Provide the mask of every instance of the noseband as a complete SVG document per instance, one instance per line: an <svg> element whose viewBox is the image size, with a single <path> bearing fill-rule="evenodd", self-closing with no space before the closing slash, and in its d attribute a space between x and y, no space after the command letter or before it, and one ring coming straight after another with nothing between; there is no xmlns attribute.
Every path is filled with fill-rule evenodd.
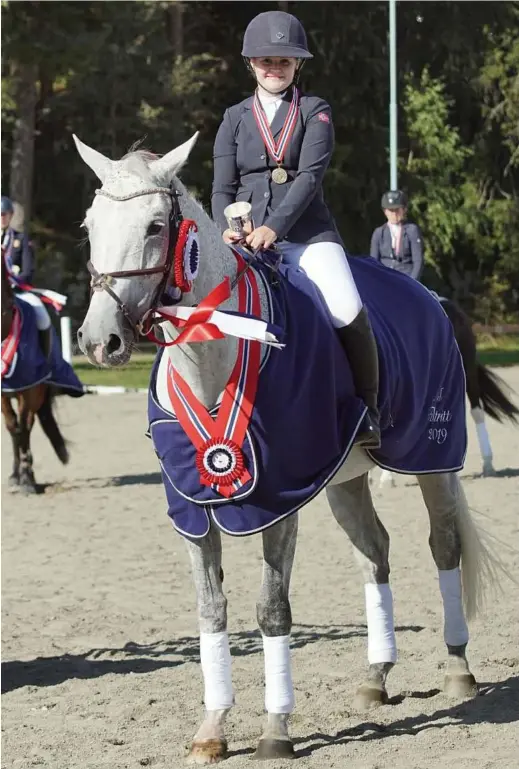
<svg viewBox="0 0 519 769"><path fill-rule="evenodd" d="M91 291L106 291L114 300L136 335L145 335L151 330L152 322L148 320L153 316L153 312L164 291L171 274L172 270L175 247L178 237L179 229L183 219L178 199L180 193L173 187L154 187L119 197L102 189L95 190L95 194L104 196L112 200L120 202L146 195L161 194L169 196L171 200L171 210L169 218L169 240L165 264L156 267L100 273L99 274L89 259L87 266L91 276ZM136 323L127 307L111 286L115 278L125 278L154 275L155 274L162 274L162 278L155 292L149 309L145 314L144 318Z"/></svg>

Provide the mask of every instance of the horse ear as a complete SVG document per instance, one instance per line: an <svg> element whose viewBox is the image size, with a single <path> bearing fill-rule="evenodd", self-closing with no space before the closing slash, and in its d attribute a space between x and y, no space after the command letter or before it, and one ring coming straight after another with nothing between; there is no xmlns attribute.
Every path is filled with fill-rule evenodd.
<svg viewBox="0 0 519 769"><path fill-rule="evenodd" d="M196 132L188 141L168 153L162 157L150 163L149 168L154 178L164 183L169 183L187 161L191 151L199 136L199 132Z"/></svg>
<svg viewBox="0 0 519 769"><path fill-rule="evenodd" d="M82 142L79 139L75 134L72 135L79 154L86 164L91 168L101 181L103 183L113 167L113 161L103 155Z"/></svg>

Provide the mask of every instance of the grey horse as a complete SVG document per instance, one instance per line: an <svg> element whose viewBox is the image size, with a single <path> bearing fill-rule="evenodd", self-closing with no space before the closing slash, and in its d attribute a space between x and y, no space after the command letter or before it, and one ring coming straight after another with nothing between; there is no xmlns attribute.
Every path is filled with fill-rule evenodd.
<svg viewBox="0 0 519 769"><path fill-rule="evenodd" d="M193 307L227 276L236 277L236 259L222 241L219 230L177 177L198 135L160 158L143 151L133 151L118 161L111 160L74 138L80 155L103 183L84 220L91 246L92 295L89 308L77 338L82 351L95 365L116 366L128 363L139 327L164 286L172 202L170 184L177 190L181 215L197 223L201 255L200 270L188 294L177 298L184 307ZM486 587L495 579L496 561L472 517L458 477L454 472L417 476L430 519L430 546L438 572L444 611L444 635L447 651L444 691L458 698L474 696L478 690L465 655L468 638L467 620L476 614ZM348 536L361 569L365 587L368 634L368 670L356 693L355 704L360 709L387 703L386 679L397 658L391 592L389 584L389 537L374 508L368 484L368 472L375 464L364 451L355 446L325 490L334 517ZM288 718L294 707L290 654L291 613L289 588L299 520L297 511L261 533L263 548L263 577L257 605L257 619L263 638L267 721L255 754L259 758L291 757L295 754L288 730ZM220 529L214 525L200 538L186 538L197 596L201 660L205 689L205 715L192 743L188 760L200 764L212 763L226 757L225 719L234 702L227 624L227 604L222 581L222 550ZM212 342L168 347L157 372L157 399L171 408L167 385L167 366L172 363L200 402L209 409L217 404L236 361L238 340L230 335ZM174 341L179 332L171 322L162 325L165 340ZM262 318L268 318L267 297L263 285L259 286ZM221 309L237 310L236 290Z"/></svg>

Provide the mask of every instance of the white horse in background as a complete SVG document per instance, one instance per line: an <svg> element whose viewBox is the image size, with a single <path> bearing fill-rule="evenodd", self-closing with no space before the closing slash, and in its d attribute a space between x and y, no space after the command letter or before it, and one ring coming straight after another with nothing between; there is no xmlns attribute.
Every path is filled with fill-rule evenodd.
<svg viewBox="0 0 519 769"><path fill-rule="evenodd" d="M186 313L228 277L238 284L236 257L223 242L218 228L176 176L186 162L197 136L162 157L138 150L115 162L74 138L81 157L100 179L102 186L84 217L91 248L92 297L78 337L81 349L95 365L116 366L128 363L136 337L169 282L171 265L167 250L176 236L172 213L197 223L200 251L200 269L185 293L175 284L169 293ZM465 655L469 634L466 620L476 615L484 589L493 582L497 560L490 554L473 520L457 473L418 475L418 481L430 517L430 548L437 568L444 611L444 637L447 649L444 689L455 697L473 697L478 690ZM368 633L368 670L353 700L356 707L364 708L387 703L386 679L397 658L392 596L389 581L389 537L374 508L367 477L375 462L360 448L354 447L325 490L333 515L350 540L364 579ZM289 587L298 529L297 511L262 531L263 571L256 616L263 638L267 721L255 753L258 758L292 757L294 752L287 721L294 708L290 650L291 616ZM221 533L214 521L205 535L185 538L191 561L198 608L201 664L205 687L205 715L193 740L189 760L205 765L226 757L225 719L234 702L227 623L227 601L222 584ZM173 413L167 368L172 365L207 410L218 404L237 359L238 340L232 335L214 341L166 347L157 372L156 396L161 407ZM263 282L258 280L261 316L268 319L268 292ZM161 325L166 341L175 342L180 330L170 320ZM234 288L221 310L237 311L237 292ZM339 619L330 605L330 622Z"/></svg>

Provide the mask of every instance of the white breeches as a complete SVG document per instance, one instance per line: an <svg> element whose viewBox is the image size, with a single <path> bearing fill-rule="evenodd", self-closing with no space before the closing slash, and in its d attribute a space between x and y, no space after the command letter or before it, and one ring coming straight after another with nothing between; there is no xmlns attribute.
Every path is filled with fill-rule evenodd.
<svg viewBox="0 0 519 769"><path fill-rule="evenodd" d="M26 292L16 294L18 298L31 305L35 311L37 329L41 331L48 329L51 325L50 317L42 301L34 294L26 291Z"/></svg>
<svg viewBox="0 0 519 769"><path fill-rule="evenodd" d="M275 245L281 253L285 262L300 267L318 288L330 312L332 322L335 328L340 328L351 323L362 309L362 302L353 278L344 250L340 244L332 242L321 242L308 245L288 242L282 242Z"/></svg>

